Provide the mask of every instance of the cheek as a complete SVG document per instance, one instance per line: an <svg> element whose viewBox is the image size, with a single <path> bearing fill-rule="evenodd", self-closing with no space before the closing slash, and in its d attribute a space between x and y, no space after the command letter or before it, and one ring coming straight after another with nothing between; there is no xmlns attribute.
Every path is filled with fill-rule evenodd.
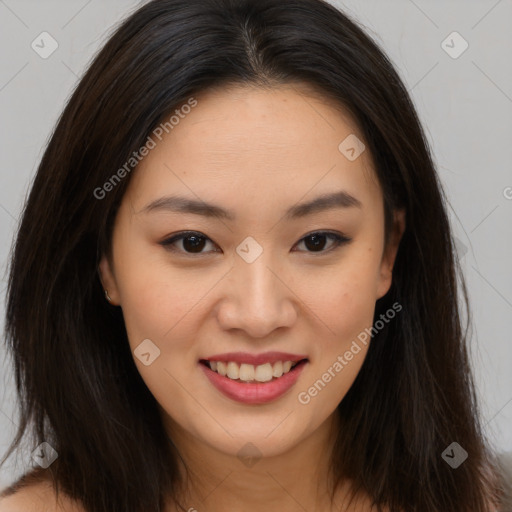
<svg viewBox="0 0 512 512"><path fill-rule="evenodd" d="M313 280L308 282L308 291L301 296L307 297L307 304L324 323L329 329L333 338L346 340L351 336L356 336L363 329L372 324L376 298L378 263L373 256L374 250L366 250L355 251L348 257L335 266L330 268Z"/></svg>
<svg viewBox="0 0 512 512"><path fill-rule="evenodd" d="M174 280L161 274L159 279L152 279L151 275L145 280L138 282L134 280L123 285L122 298L125 321L130 342L141 337L151 337L163 344L168 344L171 338L174 345L179 345L181 337L186 342L186 334L194 324L194 320L201 311L200 302L208 289L203 286L194 286L192 282L176 274Z"/></svg>
<svg viewBox="0 0 512 512"><path fill-rule="evenodd" d="M191 368L196 362L192 344L193 330L197 328L197 315L202 313L200 301L212 283L207 282L200 286L198 278L185 272L170 268L160 262L149 264L140 251L134 252L119 262L117 276L123 315L128 338L134 361L141 376L155 398L162 404L169 400L169 392L178 403L185 403L188 397L176 380L181 382L186 378L186 374L182 374L183 368ZM150 361L148 365L136 355L150 352ZM149 345L145 340L152 341ZM139 349L144 346L144 350Z"/></svg>
<svg viewBox="0 0 512 512"><path fill-rule="evenodd" d="M368 333L372 325L375 306L375 283L373 262L358 259L352 264L346 266L329 279L325 279L323 285L318 287L312 300L311 308L326 327L323 331L324 335L316 337L319 341L316 351L317 359L307 383L310 387L302 390L298 397L300 404L312 405L311 413L312 417L323 417L333 411L349 390L361 369L368 351L371 339Z"/></svg>
<svg viewBox="0 0 512 512"><path fill-rule="evenodd" d="M196 312L197 305L208 289L210 279L198 272L192 272L182 269L172 268L160 254L158 260L154 257L156 250L144 248L144 244L130 244L130 250L119 250L116 266L116 278L129 340L131 345L136 344L146 338L157 340L161 343L170 338L176 339L176 335Z"/></svg>

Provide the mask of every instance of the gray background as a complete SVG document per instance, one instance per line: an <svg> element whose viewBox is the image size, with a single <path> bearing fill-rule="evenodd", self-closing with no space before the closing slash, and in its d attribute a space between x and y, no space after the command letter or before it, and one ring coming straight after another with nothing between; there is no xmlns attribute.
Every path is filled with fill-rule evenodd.
<svg viewBox="0 0 512 512"><path fill-rule="evenodd" d="M387 52L410 90L434 153L439 172L449 199L452 225L459 244L459 256L469 287L473 317L472 355L485 427L492 444L499 452L512 451L512 273L510 268L512 249L512 39L512 0L434 1L421 0L369 1L346 0L333 2L362 24L368 32ZM0 179L0 302L4 310L7 260L20 211L44 148L62 108L87 64L118 22L140 3L133 1L65 0L0 0L0 100L1 122L0 151L1 156ZM14 432L16 402L10 366L2 344L0 351L0 449L3 453ZM0 487L8 484L28 466L33 445L28 447L0 473ZM48 31L60 46L49 58L43 60L30 46L43 31ZM470 47L454 59L444 49L459 53L463 40L446 37L454 31L459 32Z"/></svg>

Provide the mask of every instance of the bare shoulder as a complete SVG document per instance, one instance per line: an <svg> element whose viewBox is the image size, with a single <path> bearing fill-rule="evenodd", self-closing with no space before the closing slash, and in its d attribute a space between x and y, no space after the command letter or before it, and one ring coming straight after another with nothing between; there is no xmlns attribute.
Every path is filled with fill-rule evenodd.
<svg viewBox="0 0 512 512"><path fill-rule="evenodd" d="M27 475L8 488L0 491L0 512L85 512L85 509L75 501L59 492L58 500L51 482L47 479L41 478L36 478L32 475Z"/></svg>

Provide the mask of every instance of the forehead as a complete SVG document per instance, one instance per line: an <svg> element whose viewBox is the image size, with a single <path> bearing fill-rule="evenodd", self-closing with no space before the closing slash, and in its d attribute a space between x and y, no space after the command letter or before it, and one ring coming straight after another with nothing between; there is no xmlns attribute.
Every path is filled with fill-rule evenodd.
<svg viewBox="0 0 512 512"><path fill-rule="evenodd" d="M152 136L156 145L139 164L130 184L129 192L137 196L147 198L155 195L156 191L171 192L176 188L198 196L221 197L222 193L237 191L239 196L260 191L265 198L288 192L296 201L313 189L325 193L334 187L357 191L369 200L380 193L373 169L371 156L366 149L354 160L347 158L346 147L363 138L356 124L340 105L304 86L294 84L267 89L250 86L234 86L209 90L195 96L196 104L193 108L175 111L174 123L161 131L159 137Z"/></svg>

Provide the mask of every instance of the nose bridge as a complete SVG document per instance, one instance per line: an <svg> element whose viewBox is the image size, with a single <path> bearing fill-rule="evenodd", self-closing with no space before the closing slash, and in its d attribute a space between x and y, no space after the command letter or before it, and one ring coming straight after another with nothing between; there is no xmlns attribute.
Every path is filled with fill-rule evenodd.
<svg viewBox="0 0 512 512"><path fill-rule="evenodd" d="M264 306L273 307L275 302L279 300L278 296L282 292L277 285L277 278L271 270L272 266L272 262L270 256L270 251L266 251L265 255L263 254L256 260L252 263L248 263L242 260L237 263L236 272L237 270L237 279L241 280L243 289L245 290L245 299L248 303L258 307L260 309Z"/></svg>
<svg viewBox="0 0 512 512"><path fill-rule="evenodd" d="M275 283L276 278L270 269L276 266L273 252L266 240L259 238L259 242L251 236L247 236L236 248L235 271L237 278L241 280L247 292L248 300L256 303L268 301L275 297L276 288Z"/></svg>
<svg viewBox="0 0 512 512"><path fill-rule="evenodd" d="M242 243L237 250L250 248L246 253L237 254L228 285L228 294L230 299L223 309L224 313L221 317L226 328L237 328L245 330L252 336L261 337L265 336L278 327L291 325L295 317L296 312L291 298L293 295L279 278L279 268L270 250L263 250L254 258L256 248L250 240L247 246ZM252 258L245 257L252 252Z"/></svg>

